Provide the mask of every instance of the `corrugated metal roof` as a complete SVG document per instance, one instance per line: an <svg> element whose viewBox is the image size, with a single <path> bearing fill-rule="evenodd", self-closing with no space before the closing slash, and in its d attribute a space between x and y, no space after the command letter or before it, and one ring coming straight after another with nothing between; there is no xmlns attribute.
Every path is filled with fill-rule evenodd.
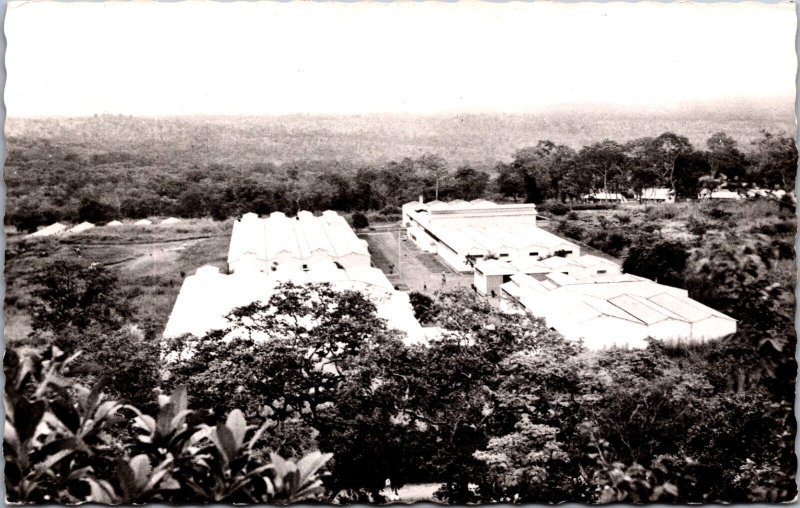
<svg viewBox="0 0 800 508"><path fill-rule="evenodd" d="M652 306L644 303L631 295L624 294L608 300L611 303L648 325L665 320L669 317L665 313L658 310Z"/></svg>
<svg viewBox="0 0 800 508"><path fill-rule="evenodd" d="M317 217L307 211L302 211L293 219L280 212L273 212L268 218L262 219L251 213L246 214L238 221L234 222L229 251L228 262L233 263L244 257L251 255L267 262L283 257L293 258L300 262L305 262L313 256L327 256L337 258L355 254L369 256L366 244L358 238L343 217L331 211L325 211L321 216Z"/></svg>

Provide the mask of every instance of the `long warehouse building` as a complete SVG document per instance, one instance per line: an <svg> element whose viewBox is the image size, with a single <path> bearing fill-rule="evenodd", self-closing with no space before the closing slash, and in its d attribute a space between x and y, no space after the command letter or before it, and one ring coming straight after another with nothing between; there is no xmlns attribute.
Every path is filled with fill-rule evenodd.
<svg viewBox="0 0 800 508"><path fill-rule="evenodd" d="M536 223L537 214L535 204L509 204L501 205L481 199L468 202L459 200L446 203L437 201L427 203L419 202L408 203L402 207L404 225L407 229L407 236L423 250L436 254L455 270L462 272L472 272L474 263L490 255L510 259L527 258L538 259L558 255L574 257L580 256L580 247L538 227Z"/></svg>
<svg viewBox="0 0 800 508"><path fill-rule="evenodd" d="M234 223L228 255L229 273L224 273L214 266L204 266L185 279L163 334L166 339L188 334L201 336L213 330L228 328L226 316L234 309L258 301L268 303L280 283L326 283L338 290L353 290L363 293L376 307L378 316L386 320L388 327L404 332L409 344L425 340L424 331L415 316L407 293L397 290L382 271L371 266L371 259L365 242L357 237L344 218L332 211L326 211L320 217L303 210L294 219L276 211L265 219L249 212Z"/></svg>
<svg viewBox="0 0 800 508"><path fill-rule="evenodd" d="M698 343L723 337L736 332L737 324L734 319L690 298L686 290L663 285L641 277L625 274L580 280L559 272L553 272L541 280L522 273L511 276L511 280L501 286L503 296L523 309L545 320L546 324L571 340L582 340L588 349L602 349L612 347L644 348L648 337L671 343Z"/></svg>
<svg viewBox="0 0 800 508"><path fill-rule="evenodd" d="M344 268L371 266L371 260L366 241L359 239L343 217L332 211L324 211L321 216L314 216L311 212L301 211L293 219L280 212L273 212L268 218L259 218L255 213L247 213L241 219L234 222L228 257L228 265L231 273L244 266L252 266L262 271L271 271L280 266L290 266L303 270L311 268L316 264L332 261Z"/></svg>

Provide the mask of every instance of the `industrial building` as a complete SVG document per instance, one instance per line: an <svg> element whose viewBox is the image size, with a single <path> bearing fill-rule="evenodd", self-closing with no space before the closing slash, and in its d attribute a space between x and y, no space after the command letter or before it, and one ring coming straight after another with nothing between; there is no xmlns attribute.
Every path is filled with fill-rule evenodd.
<svg viewBox="0 0 800 508"><path fill-rule="evenodd" d="M475 262L489 256L512 259L529 257L535 259L559 255L575 258L581 254L578 246L540 228L536 224L537 212L534 204L508 204L502 205L479 199L468 202L459 200L447 203L438 201L406 203L402 208L403 223L407 230L407 236L423 250L436 254L456 271L471 272Z"/></svg>
<svg viewBox="0 0 800 508"><path fill-rule="evenodd" d="M736 332L736 321L729 317L688 297L688 291L659 284L647 279L627 274L580 280L560 272L554 272L539 280L533 276L521 273L513 275L508 282L501 285L501 290L508 302L544 319L547 325L571 340L582 340L588 349L602 349L612 347L646 348L645 339L649 337L671 343L698 343L723 337Z"/></svg>
<svg viewBox="0 0 800 508"><path fill-rule="evenodd" d="M233 309L259 301L267 304L279 283L290 282L295 284L316 283L329 283L334 289L360 291L376 305L378 316L385 319L389 328L396 329L406 333L408 342L417 342L424 339L423 329L415 317L407 293L396 291L391 283L379 269L370 267L358 267L343 269L330 262L319 263L307 271L299 271L288 268L265 272L249 267L243 268L232 274L221 273L216 266L204 266L185 279L163 334L166 339L187 334L201 336L213 330L226 328L228 324L226 316Z"/></svg>
<svg viewBox="0 0 800 508"><path fill-rule="evenodd" d="M610 277L621 274L621 268L618 264L606 259L592 255L583 255L578 257L568 258L556 256L544 259L527 257L504 260L496 259L481 260L476 263L474 269L474 284L477 291L485 295L499 293L501 285L510 281L512 276L518 273L529 275L539 280L544 280L547 274L556 272L568 275L577 280L583 280Z"/></svg>
<svg viewBox="0 0 800 508"><path fill-rule="evenodd" d="M318 217L303 210L294 219L277 212L263 219L250 212L234 223L229 250L229 273L223 273L215 266L204 266L185 279L163 334L166 339L187 334L201 336L213 330L227 328L226 315L234 309L258 301L268 303L279 283L326 283L338 290L353 290L363 293L376 307L378 316L385 319L389 328L404 332L408 343L423 341L425 337L424 330L416 319L407 293L396 290L383 272L372 266L366 243L359 240L342 216L328 210Z"/></svg>
<svg viewBox="0 0 800 508"><path fill-rule="evenodd" d="M371 261L366 242L358 238L343 217L332 211L324 211L321 216L315 216L307 211L300 211L296 217L290 218L280 212L273 212L268 218L259 218L256 214L247 213L241 219L234 222L228 257L228 263L231 273L244 266L251 266L266 272L289 266L299 270L306 270L318 263L335 262L344 268L361 267L371 267Z"/></svg>

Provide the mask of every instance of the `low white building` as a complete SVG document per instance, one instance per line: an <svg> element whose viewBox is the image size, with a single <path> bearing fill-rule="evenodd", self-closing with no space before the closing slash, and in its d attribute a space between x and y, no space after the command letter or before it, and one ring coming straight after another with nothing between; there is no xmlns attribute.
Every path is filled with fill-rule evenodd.
<svg viewBox="0 0 800 508"><path fill-rule="evenodd" d="M603 191L597 191L583 196L584 200L600 202L627 202L627 198L623 195L619 193L614 193Z"/></svg>
<svg viewBox="0 0 800 508"><path fill-rule="evenodd" d="M269 272L260 271L254 267L244 267L232 274L222 274L216 266L205 266L198 269L195 274L187 277L182 286L163 334L166 339L189 334L199 337L213 330L224 329L228 326L226 315L235 308L257 302L268 303L279 283L290 282L295 284L318 283L328 283L337 290L352 290L361 292L376 305L378 316L386 320L389 328L405 332L407 342L412 343L424 341L425 335L422 327L416 319L407 293L396 290L380 269L369 267L354 267L347 269L339 268L332 260L325 263L319 263L307 270L299 270L285 266Z"/></svg>
<svg viewBox="0 0 800 508"><path fill-rule="evenodd" d="M555 272L566 274L578 280L616 276L621 273L621 268L618 264L606 259L592 255L583 255L575 258L566 258L556 256L544 259L516 258L505 260L493 259L480 261L475 264L474 271L474 284L478 292L485 295L499 293L501 285L510 281L512 276L518 273L529 275L542 281L547 274Z"/></svg>
<svg viewBox="0 0 800 508"><path fill-rule="evenodd" d="M263 271L275 271L278 267L287 265L299 270L306 270L321 262L334 261L344 268L360 267L371 267L371 260L366 241L359 239L344 218L332 211L324 211L320 217L306 211L300 211L296 217L291 218L280 212L273 212L268 218L260 218L254 213L245 214L241 219L234 222L228 257L228 264L231 272L235 272L243 266L252 266Z"/></svg>
<svg viewBox="0 0 800 508"><path fill-rule="evenodd" d="M560 254L570 257L580 256L580 250L577 245L540 228L536 224L537 212L534 204L515 204L501 205L485 200L476 200L469 202L460 201L447 203L436 201L426 203L414 202L403 205L403 223L407 229L407 236L423 250L436 254L456 271L472 272L474 263L488 256L510 259L528 257L536 259Z"/></svg>
<svg viewBox="0 0 800 508"><path fill-rule="evenodd" d="M559 272L549 273L542 281L525 274L514 274L509 281L501 286L502 294L516 305L545 320L546 324L571 340L582 340L588 349L602 349L612 347L646 348L645 339L649 337L671 343L698 343L723 337L736 332L735 320L688 297L687 291L659 284L644 278L625 274L591 280L579 280Z"/></svg>
<svg viewBox="0 0 800 508"><path fill-rule="evenodd" d="M646 202L675 203L675 192L669 188L646 188L642 190L640 197L641 201Z"/></svg>
<svg viewBox="0 0 800 508"><path fill-rule="evenodd" d="M743 196L737 192L725 189L719 189L712 191L707 190L709 189L703 189L698 196L702 199L723 200L740 200L745 198Z"/></svg>

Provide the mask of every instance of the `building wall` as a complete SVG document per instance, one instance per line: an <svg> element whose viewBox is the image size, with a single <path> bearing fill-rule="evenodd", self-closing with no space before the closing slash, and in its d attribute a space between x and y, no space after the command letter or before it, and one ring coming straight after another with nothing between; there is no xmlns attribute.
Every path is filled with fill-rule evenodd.
<svg viewBox="0 0 800 508"><path fill-rule="evenodd" d="M735 333L737 324L735 320L713 316L692 324L692 338L693 342L704 342L707 340L720 338L730 334Z"/></svg>

